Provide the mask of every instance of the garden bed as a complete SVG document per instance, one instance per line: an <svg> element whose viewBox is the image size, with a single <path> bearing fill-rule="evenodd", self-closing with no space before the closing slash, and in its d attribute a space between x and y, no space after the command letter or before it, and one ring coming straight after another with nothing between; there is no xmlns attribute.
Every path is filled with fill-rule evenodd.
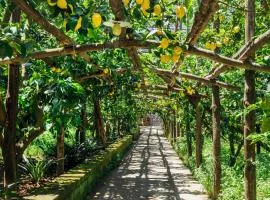
<svg viewBox="0 0 270 200"><path fill-rule="evenodd" d="M99 178L103 176L105 172L109 170L118 162L122 159L124 154L130 146L133 139L133 135L128 135L110 145L103 151L96 155L90 160L83 164L81 164L62 175L58 177L51 182L45 185L41 188L36 189L30 192L30 195L23 197L23 199L42 200L63 200L84 199L91 190Z"/></svg>

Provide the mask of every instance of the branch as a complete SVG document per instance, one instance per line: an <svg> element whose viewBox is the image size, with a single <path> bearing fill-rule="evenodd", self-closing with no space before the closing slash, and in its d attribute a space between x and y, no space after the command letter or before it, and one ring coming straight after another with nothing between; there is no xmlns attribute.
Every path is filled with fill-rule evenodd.
<svg viewBox="0 0 270 200"><path fill-rule="evenodd" d="M241 91L241 88L236 86L231 85L223 82L211 80L209 80L205 78L200 77L195 75L182 72L176 72L178 71L173 72L166 70L160 69L156 69L154 68L153 70L160 74L164 74L168 76L179 76L179 75L184 78L197 81L210 85L214 85L228 89L236 91Z"/></svg>
<svg viewBox="0 0 270 200"><path fill-rule="evenodd" d="M46 19L37 11L34 9L29 5L27 3L25 0L13 0L16 5L26 14L32 19L46 31L51 34L61 43L65 45L73 45L74 43L74 41L68 36L67 35L52 24ZM90 57L88 56L86 52L81 52L80 55L86 62L91 63Z"/></svg>
<svg viewBox="0 0 270 200"><path fill-rule="evenodd" d="M267 31L259 36L255 39L255 38L248 43L243 46L238 52L234 54L232 58L237 59L244 60L257 51L255 50L257 50L266 44L270 42L270 30ZM216 78L222 73L228 70L228 67L225 65L220 65L220 66L214 69L213 70L207 77L208 79L212 79Z"/></svg>
<svg viewBox="0 0 270 200"><path fill-rule="evenodd" d="M33 53L28 55L28 57L17 56L9 59L0 59L0 65L5 65L15 63L24 63L31 59L39 59L51 57L56 57L61 56L72 55L82 53L84 52L99 51L107 49L124 48L128 48L132 47L137 48L150 48L154 46L157 46L159 44L156 42L148 42L132 40L120 40L112 43L96 44L87 44L83 45L67 46L58 48L50 49Z"/></svg>
<svg viewBox="0 0 270 200"><path fill-rule="evenodd" d="M218 5L216 0L202 0L200 5L199 10L195 15L194 22L191 30L187 37L186 42L188 44L192 46L195 45L195 44L199 38L201 33L202 33L209 21L214 14L218 8Z"/></svg>
<svg viewBox="0 0 270 200"><path fill-rule="evenodd" d="M0 126L4 127L5 126L6 116L6 112L4 102L3 103L1 96L0 99Z"/></svg>
<svg viewBox="0 0 270 200"><path fill-rule="evenodd" d="M265 72L270 72L270 67L266 66L262 66L258 64L247 61L246 62L232 58L228 58L228 57L217 54L211 51L195 47L191 47L191 45L187 51L187 52L193 55L201 56L220 63L225 64L225 65L223 66L228 68L229 66L236 67L243 69L256 71Z"/></svg>
<svg viewBox="0 0 270 200"><path fill-rule="evenodd" d="M12 0L17 7L19 8L32 19L38 24L45 30L50 33L57 38L57 40L65 45L69 45L73 43L72 39L67 36L61 31L44 18L41 14L30 6L29 6L25 0Z"/></svg>

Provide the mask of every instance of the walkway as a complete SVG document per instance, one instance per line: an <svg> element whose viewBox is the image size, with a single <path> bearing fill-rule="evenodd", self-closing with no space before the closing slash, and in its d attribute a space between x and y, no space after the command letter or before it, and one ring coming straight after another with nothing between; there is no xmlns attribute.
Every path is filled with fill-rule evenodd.
<svg viewBox="0 0 270 200"><path fill-rule="evenodd" d="M99 200L121 200L119 199L130 200L148 199L155 200L205 200L209 198L202 192L202 186L192 178L190 171L182 163L168 141L163 135L163 130L159 127L142 127L141 130L142 134L138 141L130 152L125 158L120 167L115 170L107 177L103 181L97 185L96 190L88 199Z"/></svg>

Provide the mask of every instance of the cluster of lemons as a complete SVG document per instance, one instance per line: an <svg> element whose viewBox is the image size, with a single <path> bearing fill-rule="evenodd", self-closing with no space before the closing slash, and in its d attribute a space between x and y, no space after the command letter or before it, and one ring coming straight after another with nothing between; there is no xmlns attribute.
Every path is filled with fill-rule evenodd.
<svg viewBox="0 0 270 200"><path fill-rule="evenodd" d="M67 10L69 6L73 13L73 7L72 5L67 3L67 0L47 0L49 5L52 6L56 6L61 9L63 10ZM100 14L98 13L94 13L92 16L91 21L92 19L92 24L94 28L98 28L102 23L102 18ZM74 31L78 31L82 26L82 20L83 20L82 16L80 16L77 21L77 23L74 29ZM63 23L63 25L65 28L68 22L66 18Z"/></svg>
<svg viewBox="0 0 270 200"><path fill-rule="evenodd" d="M56 73L60 73L62 71L61 68L53 67L52 66L51 70Z"/></svg>
<svg viewBox="0 0 270 200"><path fill-rule="evenodd" d="M179 61L180 57L180 56L183 52L183 49L179 46L175 46L173 50L173 51L172 55L166 54L161 54L160 59L162 63L168 63L172 61L172 62L176 63ZM177 18L181 20L186 14L187 12L186 7L183 5L179 5L181 6L176 6L176 14ZM170 40L167 38L165 37L161 40L159 48L164 49L164 50L168 48L170 44ZM160 30L158 30L157 34L160 35L162 35L162 31Z"/></svg>
<svg viewBox="0 0 270 200"><path fill-rule="evenodd" d="M223 40L222 42L218 41L217 42L213 42L212 40L212 42L208 41L205 43L205 48L210 50L215 51L216 48L218 48L222 47L223 44L225 44L223 45L228 45L230 41L228 37L224 37ZM234 28L233 26L232 33L235 34L236 34L240 32L240 26L235 26ZM222 43L223 41L223 43L222 45Z"/></svg>
<svg viewBox="0 0 270 200"><path fill-rule="evenodd" d="M162 63L168 63L172 61L175 63L179 61L180 57L180 56L183 52L183 49L179 46L175 46L173 50L173 51L172 55L166 54L161 54L160 59ZM164 49L164 50L168 48L170 44L170 40L166 38L162 38L162 40L161 40L159 48Z"/></svg>

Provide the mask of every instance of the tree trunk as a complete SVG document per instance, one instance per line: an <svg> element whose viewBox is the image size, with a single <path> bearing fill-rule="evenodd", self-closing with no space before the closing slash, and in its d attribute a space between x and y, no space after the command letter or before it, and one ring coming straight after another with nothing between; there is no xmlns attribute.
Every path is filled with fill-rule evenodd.
<svg viewBox="0 0 270 200"><path fill-rule="evenodd" d="M195 129L196 133L195 132L196 144L196 167L199 168L202 162L202 129L201 131L202 126L201 119L202 121L201 115L201 111L200 104L199 102L195 105L196 119L196 125Z"/></svg>
<svg viewBox="0 0 270 200"><path fill-rule="evenodd" d="M192 155L192 139L190 127L189 108L189 103L186 108L185 114L186 116L185 115L186 122L185 120L186 125L186 129L185 132L187 145L188 157L191 157Z"/></svg>
<svg viewBox="0 0 270 200"><path fill-rule="evenodd" d="M81 111L80 117L81 119L81 123L79 127L76 131L76 141L79 145L80 144L84 143L86 138L85 138L87 122L86 111L86 107L84 107Z"/></svg>
<svg viewBox="0 0 270 200"><path fill-rule="evenodd" d="M103 146L106 146L106 140L107 140L105 132L103 120L100 106L100 102L98 98L93 98L94 104L94 110L95 122L95 126L98 140L100 141ZM120 128L119 123L118 125L118 129L121 129ZM119 131L121 130L117 130Z"/></svg>
<svg viewBox="0 0 270 200"><path fill-rule="evenodd" d="M217 199L221 189L221 158L220 152L221 154L220 127L220 98L219 87L217 86L212 86L212 93L213 91L212 98L212 116L213 136L213 167L214 171L213 184L213 199Z"/></svg>
<svg viewBox="0 0 270 200"><path fill-rule="evenodd" d="M256 200L256 167L254 163L255 161L255 144L248 140L248 136L255 131L255 111L248 112L250 113L245 113L244 120L244 147L245 167L244 171L245 189L245 200ZM246 12L245 29L245 42L247 43L251 40L254 35L255 29L255 0L246 0L245 2L248 12ZM251 105L255 103L256 99L255 90L255 72L247 70L245 72L245 82L244 103L244 107L246 108ZM247 59L253 59L255 55L253 55Z"/></svg>
<svg viewBox="0 0 270 200"><path fill-rule="evenodd" d="M8 68L8 83L6 97L6 118L2 150L4 166L4 187L6 187L10 184L14 183L17 179L16 144L16 126L17 118L18 102L19 80L19 65L11 64ZM20 21L20 15L21 13L19 9L15 9L12 15L12 23L16 23Z"/></svg>
<svg viewBox="0 0 270 200"><path fill-rule="evenodd" d="M63 126L61 126L60 131L60 133L58 133L57 140L57 174L58 176L64 173L64 138L65 130Z"/></svg>

